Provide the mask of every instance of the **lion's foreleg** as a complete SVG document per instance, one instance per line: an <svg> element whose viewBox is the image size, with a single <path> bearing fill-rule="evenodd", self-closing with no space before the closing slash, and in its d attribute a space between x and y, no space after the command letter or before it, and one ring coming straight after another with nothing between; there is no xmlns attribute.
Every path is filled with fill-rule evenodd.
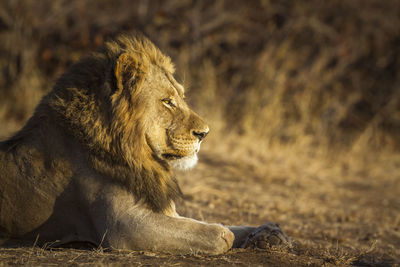
<svg viewBox="0 0 400 267"><path fill-rule="evenodd" d="M96 223L96 231L99 239L103 240L102 246L111 247L118 249L145 250L183 254L196 253L219 254L225 252L231 248L234 238L233 233L226 227L219 224L210 224L192 219L181 217L176 214L172 216L162 213L157 213L147 209L145 205L136 202L131 194L122 189L112 186L112 188L108 188L101 198L97 200L97 205L92 206L92 215ZM105 238L100 238L103 234Z"/></svg>
<svg viewBox="0 0 400 267"><path fill-rule="evenodd" d="M140 216L141 210L137 214L125 218L119 222L120 227L115 231L111 231L110 245L122 248L140 250L149 250L163 252L180 253L184 254L195 253L220 254L230 249L232 245L234 237L233 233L227 228L218 224L209 224L191 219L180 217L170 217L163 214L146 211L144 216Z"/></svg>

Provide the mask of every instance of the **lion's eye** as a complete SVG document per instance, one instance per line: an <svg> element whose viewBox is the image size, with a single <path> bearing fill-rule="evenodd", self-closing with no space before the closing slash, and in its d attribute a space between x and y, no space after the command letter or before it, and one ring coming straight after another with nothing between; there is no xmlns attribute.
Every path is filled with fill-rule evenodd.
<svg viewBox="0 0 400 267"><path fill-rule="evenodd" d="M171 107L176 107L176 106L172 99L168 98L166 98L161 101L166 105L170 106Z"/></svg>

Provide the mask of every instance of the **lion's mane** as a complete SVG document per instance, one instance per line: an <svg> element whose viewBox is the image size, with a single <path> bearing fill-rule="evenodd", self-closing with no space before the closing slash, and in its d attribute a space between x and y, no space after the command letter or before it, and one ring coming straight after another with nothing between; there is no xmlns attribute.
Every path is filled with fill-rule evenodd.
<svg viewBox="0 0 400 267"><path fill-rule="evenodd" d="M165 56L149 41L144 37L132 38L123 36L114 41L108 42L103 48L71 66L67 72L58 79L54 88L48 95L44 97L31 118L23 129L12 138L7 141L8 146L13 146L41 126L42 121L50 121L54 123L73 138L77 139L84 148L89 164L106 179L110 179L129 189L134 194L138 201L143 201L154 211L161 211L170 208L171 202L181 194L176 180L172 177L169 165L165 162L156 158L147 142L145 133L151 126L144 123L146 116L158 116L148 113L139 98L142 88L142 84L151 79L148 71L151 64L158 66L160 70L173 74L174 68L169 57ZM127 56L126 64L118 65L117 60L123 56ZM122 77L117 77L120 72Z"/></svg>

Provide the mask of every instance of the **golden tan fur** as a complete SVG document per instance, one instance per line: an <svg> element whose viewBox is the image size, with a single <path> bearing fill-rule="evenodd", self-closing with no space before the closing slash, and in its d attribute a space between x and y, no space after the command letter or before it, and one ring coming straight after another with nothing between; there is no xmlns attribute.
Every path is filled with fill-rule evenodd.
<svg viewBox="0 0 400 267"><path fill-rule="evenodd" d="M34 114L20 132L8 140L0 143L0 237L4 245L20 244L37 240L38 244L59 240L55 244L81 242L118 248L149 250L179 253L199 252L216 254L229 250L235 238L235 245L239 246L253 228L234 227L230 230L222 225L205 223L181 217L176 213L174 201L180 194L180 189L171 172L171 166L186 168L195 165L200 144L208 131L208 125L185 104L183 87L173 78L174 67L169 57L165 56L147 38L134 38L122 36L115 41L108 42L102 49L73 65L56 83L53 90L41 100Z"/></svg>

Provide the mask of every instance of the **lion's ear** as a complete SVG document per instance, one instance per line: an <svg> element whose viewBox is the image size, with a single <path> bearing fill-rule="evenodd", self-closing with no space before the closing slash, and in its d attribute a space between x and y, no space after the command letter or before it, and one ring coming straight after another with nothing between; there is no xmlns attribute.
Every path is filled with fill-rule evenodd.
<svg viewBox="0 0 400 267"><path fill-rule="evenodd" d="M116 93L119 94L123 91L123 88L129 88L133 89L138 86L144 75L144 71L138 59L133 56L126 53L122 53L117 60L115 70L115 75L117 88Z"/></svg>

